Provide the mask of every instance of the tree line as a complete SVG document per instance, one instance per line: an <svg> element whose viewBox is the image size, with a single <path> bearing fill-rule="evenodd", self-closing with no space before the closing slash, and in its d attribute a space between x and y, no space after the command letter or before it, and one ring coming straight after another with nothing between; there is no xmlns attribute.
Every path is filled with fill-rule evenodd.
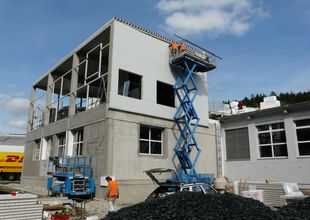
<svg viewBox="0 0 310 220"><path fill-rule="evenodd" d="M296 103L307 101L310 101L310 91L305 92L301 92L295 93L291 91L292 92L281 93L277 94L276 92L272 91L269 96L276 96L277 98L281 103L281 105L284 105ZM260 106L260 102L263 102L263 98L267 96L266 94L257 94L255 95L253 94L249 97L245 97L241 100L245 106L249 107L253 107L257 108ZM228 103L231 101L225 101L222 103Z"/></svg>

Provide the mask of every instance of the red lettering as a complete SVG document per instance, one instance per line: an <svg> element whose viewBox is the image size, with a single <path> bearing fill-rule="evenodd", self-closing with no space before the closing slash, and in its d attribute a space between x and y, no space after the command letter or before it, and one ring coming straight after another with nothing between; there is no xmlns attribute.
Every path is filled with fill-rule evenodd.
<svg viewBox="0 0 310 220"><path fill-rule="evenodd" d="M13 155L7 155L7 160L6 158L5 162L16 162L21 158L19 156Z"/></svg>

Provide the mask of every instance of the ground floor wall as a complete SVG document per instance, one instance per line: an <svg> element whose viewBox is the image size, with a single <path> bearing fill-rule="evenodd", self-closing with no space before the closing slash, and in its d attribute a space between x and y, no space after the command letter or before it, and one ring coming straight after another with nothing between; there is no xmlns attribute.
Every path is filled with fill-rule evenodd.
<svg viewBox="0 0 310 220"><path fill-rule="evenodd" d="M304 109L304 111L290 114L278 114L267 117L255 119L255 117L250 120L236 120L230 123L222 124L222 141L224 175L233 180L262 181L268 180L280 182L310 183L310 177L309 173L310 167L310 155L304 156L299 155L298 141L295 120L309 119L309 114L308 109ZM287 152L287 156L277 157L261 157L260 153L258 133L257 125L268 125L274 123L284 123L285 141ZM250 155L248 159L230 160L227 159L227 154L226 131L229 130L239 129L240 128L247 128L248 141L249 151Z"/></svg>
<svg viewBox="0 0 310 220"><path fill-rule="evenodd" d="M272 160L248 161L237 161L225 162L225 176L233 180L261 181L270 180L268 181L287 182L310 183L310 175L308 175L310 168L310 159L302 158L295 161L289 161L285 159L280 160L276 161Z"/></svg>
<svg viewBox="0 0 310 220"><path fill-rule="evenodd" d="M178 167L178 161L174 154L173 148L176 142L179 133L173 121L118 111L109 110L104 118L87 124L85 118L83 123L74 127L83 127L83 155L92 157L93 163L93 171L96 182L96 197L103 198L106 188L100 185L100 178L104 176L113 176L120 184L120 189L121 195L119 201L121 203L134 203L144 201L147 196L155 189L155 185L150 180L144 171L153 168L170 168L174 169ZM22 184L29 185L46 186L48 160L34 160L33 156L36 146L35 139L39 137L44 138L45 131L41 130L35 138L33 134L29 135L26 143L25 158L22 180ZM202 173L211 173L216 175L217 169L215 135L215 128L211 123L209 127L198 127L196 137L198 143L201 149L201 154L197 166L197 172ZM158 155L152 155L140 154L139 150L140 136L140 129L141 125L162 129L162 154ZM61 130L58 126L52 135L68 130L68 126L64 126Z"/></svg>

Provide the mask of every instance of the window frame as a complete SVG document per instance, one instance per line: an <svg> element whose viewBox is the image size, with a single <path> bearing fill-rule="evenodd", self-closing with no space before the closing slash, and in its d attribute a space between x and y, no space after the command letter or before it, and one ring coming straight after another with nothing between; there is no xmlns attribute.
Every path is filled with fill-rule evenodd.
<svg viewBox="0 0 310 220"><path fill-rule="evenodd" d="M84 132L83 128L79 129L78 129L74 131L73 132L73 146L75 151L74 154L76 156L82 156L83 154L83 148L84 136Z"/></svg>
<svg viewBox="0 0 310 220"><path fill-rule="evenodd" d="M58 137L57 155L59 157L63 157L67 156L67 133L63 133L65 134L59 134ZM59 152L60 152L60 148L63 148L63 155L60 155ZM60 144L60 141L63 137L64 139L64 143Z"/></svg>
<svg viewBox="0 0 310 220"><path fill-rule="evenodd" d="M297 147L297 154L298 152L297 156L301 158L308 158L310 157L310 153L309 155L300 155L299 144L300 143L310 143L310 140L304 141L298 141L298 139L297 130L301 129L310 128L310 124L305 126L298 126L296 125L296 121L300 121L310 119L310 118L297 118L299 119L295 119L293 120L295 128L296 139Z"/></svg>
<svg viewBox="0 0 310 220"><path fill-rule="evenodd" d="M139 140L138 153L139 155L150 156L162 156L164 155L163 150L163 140L164 128L157 127L153 126L145 125L141 124L139 128ZM161 154L152 154L151 151L151 144L152 142L161 143ZM153 129L157 129L161 131L161 140L152 140L151 130ZM141 141L147 141L149 146L148 151L150 153L141 153L140 151L141 145ZM141 127L145 127L148 128L148 139L145 139L140 137L141 133Z"/></svg>
<svg viewBox="0 0 310 220"><path fill-rule="evenodd" d="M35 148L33 148L33 155L32 159L33 161L37 161L41 160L41 154L42 144L42 140L40 139L38 139L34 141L35 143Z"/></svg>
<svg viewBox="0 0 310 220"><path fill-rule="evenodd" d="M287 155L288 153L287 139L286 136L285 123L282 121L277 121L273 122L257 124L255 125L256 131L257 144L258 148L257 147L258 153L258 159L263 159L261 160L268 159L286 159L288 158L288 154L287 156L274 156L274 146L283 145L285 144L286 145ZM284 131L286 142L276 143L273 142L272 132L279 132L281 131ZM263 146L270 146L272 155L269 157L263 157L261 156L260 147ZM259 134L263 134L261 133L266 133L270 135L270 143L266 144L260 144L259 138ZM283 124L283 128L272 129L272 125L274 125L275 124ZM268 126L268 130L258 131L258 127L261 126Z"/></svg>

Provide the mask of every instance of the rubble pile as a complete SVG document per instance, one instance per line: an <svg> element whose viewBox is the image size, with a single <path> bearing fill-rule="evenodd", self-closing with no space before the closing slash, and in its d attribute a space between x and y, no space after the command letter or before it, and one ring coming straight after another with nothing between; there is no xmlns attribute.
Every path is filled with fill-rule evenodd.
<svg viewBox="0 0 310 220"><path fill-rule="evenodd" d="M292 203L281 208L277 213L280 220L293 220L310 219L310 197L300 200L294 203Z"/></svg>
<svg viewBox="0 0 310 220"><path fill-rule="evenodd" d="M181 192L158 199L151 200L128 207L120 209L120 210L106 217L105 219L117 220L134 219L192 219L190 220L199 219L261 219L267 220L270 219L276 219L276 213L262 203L252 199L245 198L231 194L204 194L188 192Z"/></svg>

